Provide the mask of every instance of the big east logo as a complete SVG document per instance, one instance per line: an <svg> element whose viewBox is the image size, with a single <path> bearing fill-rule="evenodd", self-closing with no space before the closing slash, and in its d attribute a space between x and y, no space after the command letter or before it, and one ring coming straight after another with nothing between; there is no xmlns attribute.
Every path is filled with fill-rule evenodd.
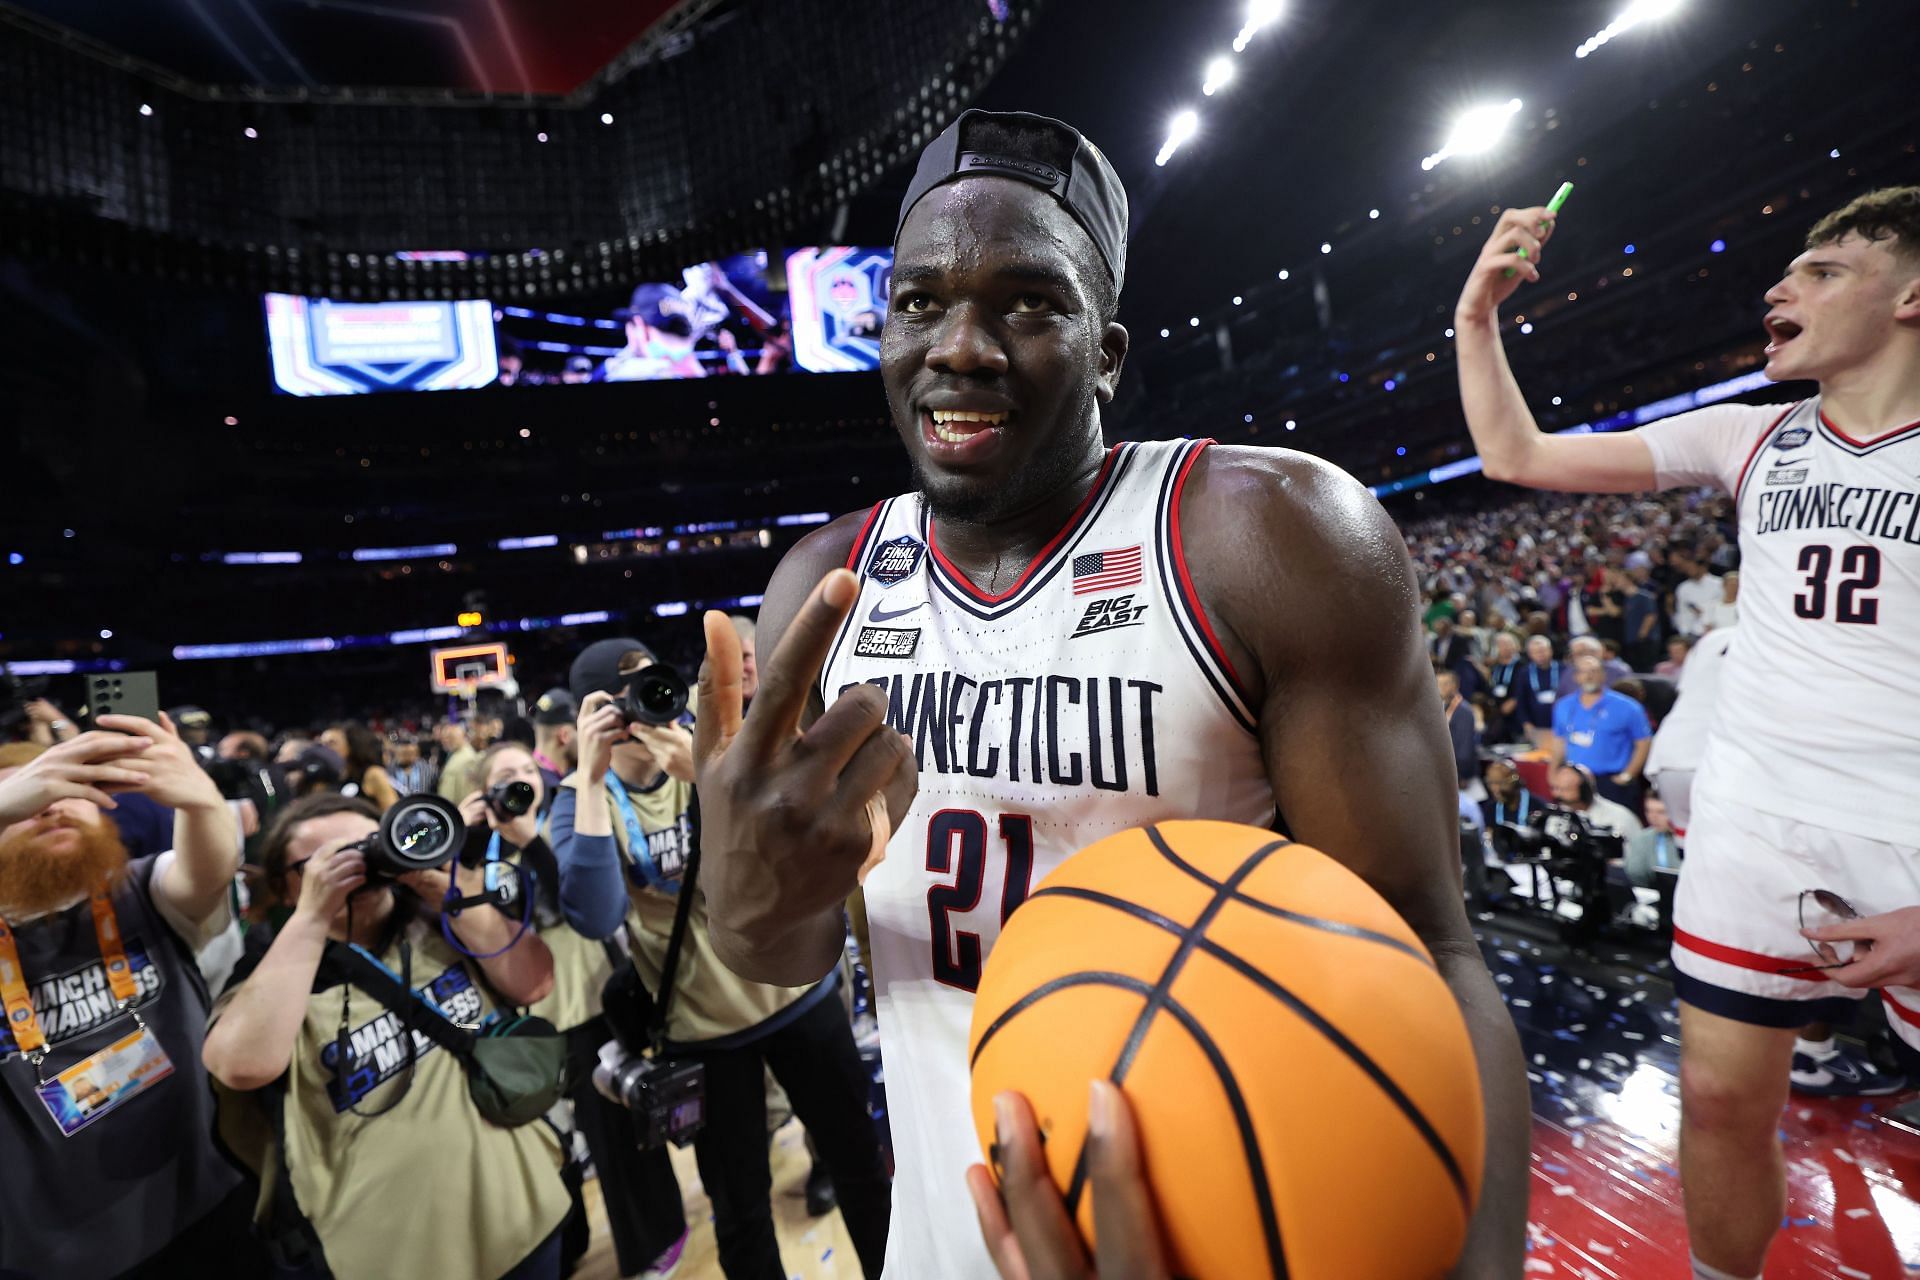
<svg viewBox="0 0 1920 1280"><path fill-rule="evenodd" d="M1072 638L1129 626L1143 625L1143 616L1149 606L1133 604L1133 594L1127 594L1107 599L1094 600L1089 606L1076 627Z"/></svg>

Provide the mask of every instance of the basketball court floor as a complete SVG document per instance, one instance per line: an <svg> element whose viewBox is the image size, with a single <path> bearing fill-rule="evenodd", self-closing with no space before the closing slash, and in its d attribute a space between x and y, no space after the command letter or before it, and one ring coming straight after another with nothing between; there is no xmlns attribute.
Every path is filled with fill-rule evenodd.
<svg viewBox="0 0 1920 1280"><path fill-rule="evenodd" d="M1532 1195L1525 1280L1687 1280L1689 1270L1678 1170L1678 1018L1659 952L1651 947L1629 952L1603 944L1585 957L1574 956L1534 926L1502 916L1479 922L1481 944L1521 1032L1533 1097ZM1920 1138L1909 1138L1875 1119L1903 1099L1795 1099L1780 1116L1789 1180L1789 1208L1767 1270L1768 1280L1904 1280L1920 1276ZM807 1166L797 1126L790 1125L774 1139L775 1212L789 1276L809 1280L859 1280L859 1268L837 1214L809 1220L800 1193ZM721 1280L707 1203L689 1152L675 1152L694 1230L676 1280ZM589 1280L613 1280L617 1275L596 1189L589 1186L595 1246L575 1275Z"/></svg>

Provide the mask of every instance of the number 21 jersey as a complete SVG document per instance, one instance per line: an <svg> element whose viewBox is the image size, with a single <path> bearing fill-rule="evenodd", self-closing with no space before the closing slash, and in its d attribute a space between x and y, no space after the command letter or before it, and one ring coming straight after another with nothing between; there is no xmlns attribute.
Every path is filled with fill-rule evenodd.
<svg viewBox="0 0 1920 1280"><path fill-rule="evenodd" d="M964 1169L982 1159L970 1112L967 1040L979 972L1005 920L1040 880L1072 853L1120 830L1150 822L1203 817L1271 827L1276 812L1249 704L1196 599L1183 554L1177 514L1181 489L1207 442L1175 441L1116 445L1079 510L1010 589L993 595L974 586L940 554L936 525L916 496L897 497L874 507L847 563L861 575L861 592L823 671L821 693L828 704L857 682L872 683L888 694L890 724L913 739L919 762L919 795L865 886L896 1168L888 1280L968 1280L993 1274L964 1184Z"/></svg>

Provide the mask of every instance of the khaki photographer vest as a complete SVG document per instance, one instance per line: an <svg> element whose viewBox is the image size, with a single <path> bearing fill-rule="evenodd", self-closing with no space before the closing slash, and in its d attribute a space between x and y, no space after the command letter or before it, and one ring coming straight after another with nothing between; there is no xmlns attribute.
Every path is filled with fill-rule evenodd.
<svg viewBox="0 0 1920 1280"><path fill-rule="evenodd" d="M705 896L697 885L676 974L676 994L669 1013L668 1038L682 1044L717 1040L747 1032L807 995L811 987L789 988L750 982L736 975L721 962L711 945ZM673 896L637 885L628 874L629 907L625 921L630 951L639 975L649 991L657 995L678 899ZM692 806L693 785L669 778L654 791L627 791L643 833L650 836L677 830ZM629 837L620 810L609 794L606 804L624 869L630 866ZM578 791L581 779L576 771L560 784ZM617 775L608 772L607 786L621 785Z"/></svg>

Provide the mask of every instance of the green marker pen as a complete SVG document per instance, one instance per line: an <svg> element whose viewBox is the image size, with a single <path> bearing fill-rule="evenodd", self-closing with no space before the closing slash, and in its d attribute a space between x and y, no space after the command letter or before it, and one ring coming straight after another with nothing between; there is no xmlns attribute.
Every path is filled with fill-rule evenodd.
<svg viewBox="0 0 1920 1280"><path fill-rule="evenodd" d="M1573 189L1574 185L1571 181L1564 181L1546 206L1546 212L1551 215L1556 215L1564 204ZM1517 273L1515 268L1507 268L1503 274L1505 278L1511 278ZM1523 259L1527 257L1527 251L1522 247L1517 251Z"/></svg>

